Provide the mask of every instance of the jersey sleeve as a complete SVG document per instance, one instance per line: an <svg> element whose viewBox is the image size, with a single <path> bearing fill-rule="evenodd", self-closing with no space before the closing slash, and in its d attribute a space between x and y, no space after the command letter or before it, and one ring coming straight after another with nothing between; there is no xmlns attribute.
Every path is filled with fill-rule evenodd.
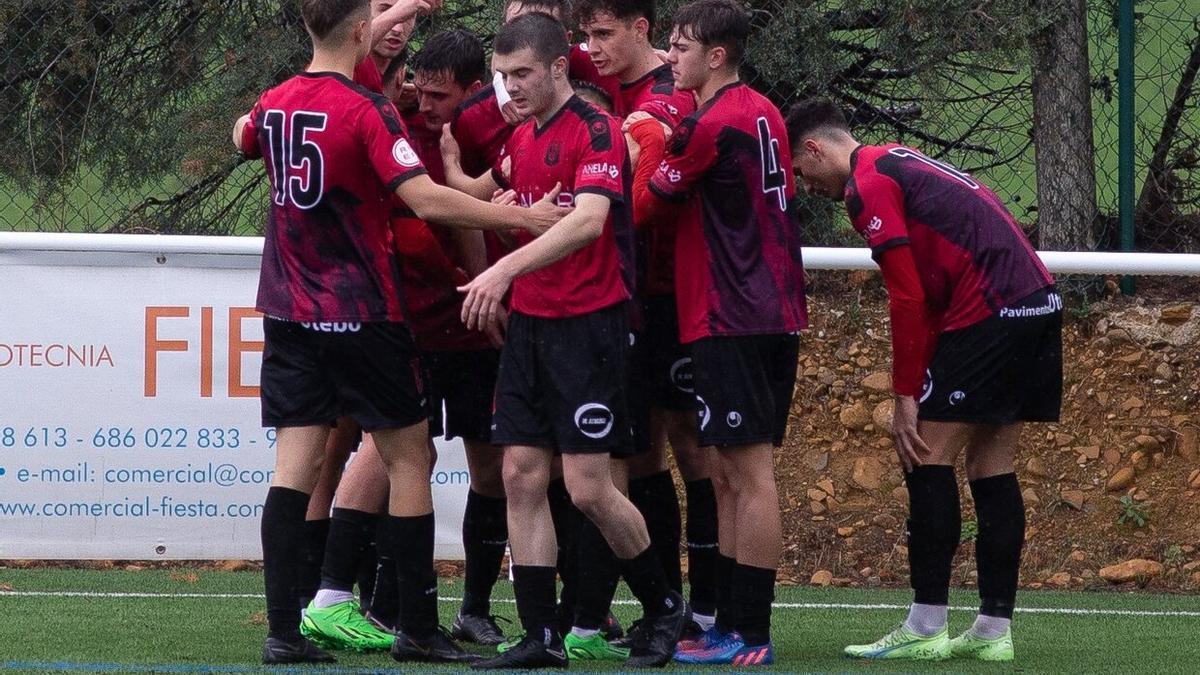
<svg viewBox="0 0 1200 675"><path fill-rule="evenodd" d="M920 397L924 373L928 365L935 340L935 327L926 302L911 249L907 244L897 244L879 255L878 260L889 296L889 311L891 322L893 361L893 389L897 395Z"/></svg>
<svg viewBox="0 0 1200 675"><path fill-rule="evenodd" d="M650 192L659 198L667 201L678 202L686 200L692 188L716 161L718 153L714 137L697 117L688 117L678 125L671 138L665 155L650 183Z"/></svg>
<svg viewBox="0 0 1200 675"><path fill-rule="evenodd" d="M611 118L599 116L588 121L588 136L576 167L574 190L575 194L586 193L600 194L615 202L622 202L626 200L623 173L626 169L627 152L624 136Z"/></svg>
<svg viewBox="0 0 1200 675"><path fill-rule="evenodd" d="M378 177L392 192L405 181L427 172L408 137L398 112L389 101L375 100L373 106L360 117L361 132L369 161Z"/></svg>
<svg viewBox="0 0 1200 675"><path fill-rule="evenodd" d="M899 186L893 179L872 169L862 172L857 172L847 189L846 205L854 227L866 240L872 252L872 257L878 261L881 255L888 250L909 243L909 238L904 212L903 195Z"/></svg>
<svg viewBox="0 0 1200 675"><path fill-rule="evenodd" d="M241 135L241 151L244 156L249 159L257 159L262 157L262 150L258 143L258 129L261 124L263 114L261 104L261 102L257 102L248 115L248 122L243 128Z"/></svg>
<svg viewBox="0 0 1200 675"><path fill-rule="evenodd" d="M514 135L501 149L496 161L490 170L493 181L502 189L507 190L511 188L511 175L506 175L503 164L506 159L509 158L509 149L518 138ZM511 171L511 161L510 163L510 173Z"/></svg>
<svg viewBox="0 0 1200 675"><path fill-rule="evenodd" d="M640 151L633 181L633 210L635 227L640 228L656 220L661 216L660 209L655 209L656 201L650 191L650 182L664 156L666 140L662 125L655 119L644 119L637 122L630 127L629 133L639 145Z"/></svg>

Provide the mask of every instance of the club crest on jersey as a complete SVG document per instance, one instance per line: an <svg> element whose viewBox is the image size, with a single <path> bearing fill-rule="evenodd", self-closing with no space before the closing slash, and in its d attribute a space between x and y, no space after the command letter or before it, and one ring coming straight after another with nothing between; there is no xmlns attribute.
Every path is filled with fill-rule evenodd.
<svg viewBox="0 0 1200 675"><path fill-rule="evenodd" d="M553 166L557 165L560 159L561 149L561 141L552 141L547 149L544 160L545 166Z"/></svg>
<svg viewBox="0 0 1200 675"><path fill-rule="evenodd" d="M583 435L593 439L600 439L606 437L610 432L614 423L614 415L608 407L599 403L586 403L578 408L574 417L576 426Z"/></svg>
<svg viewBox="0 0 1200 675"><path fill-rule="evenodd" d="M394 160L403 167L410 168L418 166L420 163L419 157L405 138L400 138L395 141L392 150L392 155Z"/></svg>

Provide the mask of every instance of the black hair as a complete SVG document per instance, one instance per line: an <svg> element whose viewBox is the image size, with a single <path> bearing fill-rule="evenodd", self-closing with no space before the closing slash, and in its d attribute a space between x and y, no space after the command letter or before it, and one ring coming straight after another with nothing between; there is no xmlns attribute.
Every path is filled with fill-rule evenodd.
<svg viewBox="0 0 1200 675"><path fill-rule="evenodd" d="M811 136L813 132L824 129L831 129L849 132L849 125L841 107L831 100L824 98L808 98L793 105L788 109L785 119L788 139L794 145L801 142L804 137Z"/></svg>
<svg viewBox="0 0 1200 675"><path fill-rule="evenodd" d="M438 33L430 38L412 60L412 70L427 73L449 73L455 82L465 88L477 81L483 81L486 76L486 58L482 41L469 31L458 29Z"/></svg>
<svg viewBox="0 0 1200 675"><path fill-rule="evenodd" d="M560 22L550 15L538 11L518 17L499 28L493 41L493 50L495 54L508 55L525 48L531 48L542 63L549 64L558 58L568 56L570 48L565 27Z"/></svg>
<svg viewBox="0 0 1200 675"><path fill-rule="evenodd" d="M574 13L574 20L579 26L594 20L597 14L607 13L619 20L626 21L646 18L653 32L655 17L655 0L577 0Z"/></svg>
<svg viewBox="0 0 1200 675"><path fill-rule="evenodd" d="M575 94L580 97L593 103L607 112L613 112L613 100L609 93L601 87L590 81L576 79L572 79L570 82Z"/></svg>
<svg viewBox="0 0 1200 675"><path fill-rule="evenodd" d="M301 0L301 15L307 28L318 41L326 40L339 27L348 19L357 13L364 12L369 16L369 4L367 0Z"/></svg>
<svg viewBox="0 0 1200 675"><path fill-rule="evenodd" d="M733 0L697 0L679 8L673 18L673 26L682 37L698 42L706 47L724 47L726 54L726 59L729 65L735 68L740 65L744 57L751 28L751 13L741 4Z"/></svg>

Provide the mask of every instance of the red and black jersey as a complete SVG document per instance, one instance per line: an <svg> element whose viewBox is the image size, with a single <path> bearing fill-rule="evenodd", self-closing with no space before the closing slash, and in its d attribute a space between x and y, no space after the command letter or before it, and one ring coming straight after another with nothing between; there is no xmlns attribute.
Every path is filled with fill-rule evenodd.
<svg viewBox="0 0 1200 675"><path fill-rule="evenodd" d="M993 192L970 175L908 147L890 144L881 146L860 146L852 156L852 175L845 189L845 203L856 230L863 235L877 260L886 250L903 245L910 246L925 299L938 331L956 330L980 321L1054 282L1020 227Z"/></svg>
<svg viewBox="0 0 1200 675"><path fill-rule="evenodd" d="M695 196L698 216L679 220L676 243L675 274L681 341L690 342L707 336L793 333L808 325L799 226L790 203L796 191L783 116L771 102L741 82L724 87L675 129L663 160L650 182L650 190L660 199L682 203Z"/></svg>
<svg viewBox="0 0 1200 675"><path fill-rule="evenodd" d="M621 84L616 107L620 117L626 117L635 112L645 112L673 129L685 118L695 111L695 99L691 92L675 89L673 76L669 65L664 64L633 82ZM645 275L639 278L639 292L645 295L671 295L675 294L674 277L675 236L677 230L676 219L695 213L692 209L676 212L675 217L661 220L639 232L638 261Z"/></svg>
<svg viewBox="0 0 1200 675"><path fill-rule="evenodd" d="M399 202L392 216L392 230L401 265L404 297L409 322L418 348L424 351L455 351L487 349L492 345L483 333L467 329L460 318L464 295L456 290L469 281L464 271L466 266L457 243L447 228L426 222ZM428 130L419 112L403 116L415 149L435 183L444 184L444 171L440 150L440 131Z"/></svg>
<svg viewBox="0 0 1200 675"><path fill-rule="evenodd" d="M554 263L514 279L511 300L512 309L523 314L546 318L559 318L583 315L629 299L633 290L633 255L628 156L619 120L575 96L539 128L534 118L517 127L503 154L512 158L511 177L504 178L498 161L492 172L497 183L515 190L521 204L529 206L561 183L558 203L566 208L574 205L577 194L590 193L602 195L610 200L609 214L599 239ZM533 239L524 230L515 236L521 246Z"/></svg>
<svg viewBox="0 0 1200 675"><path fill-rule="evenodd" d="M605 91L613 102L615 108L620 97L621 84L618 78L614 76L602 76L592 62L589 55L586 43L573 44L569 52L568 63L568 75L570 79L586 81L593 84Z"/></svg>
<svg viewBox="0 0 1200 675"><path fill-rule="evenodd" d="M335 73L301 73L261 95L246 126L242 147L248 156L262 156L270 182L271 205L265 230L265 242L256 308L275 318L309 322L352 321L403 321L399 283L400 273L388 224L396 186L426 171L410 142L399 114L388 100Z"/></svg>
<svg viewBox="0 0 1200 675"><path fill-rule="evenodd" d="M377 94L383 94L383 85L382 74L375 62L371 54L357 65L353 73L353 81L358 84Z"/></svg>
<svg viewBox="0 0 1200 675"><path fill-rule="evenodd" d="M480 176L494 166L515 128L506 122L501 112L494 88L490 86L484 86L456 108L451 125L451 132L460 147L462 168L465 173L473 177Z"/></svg>

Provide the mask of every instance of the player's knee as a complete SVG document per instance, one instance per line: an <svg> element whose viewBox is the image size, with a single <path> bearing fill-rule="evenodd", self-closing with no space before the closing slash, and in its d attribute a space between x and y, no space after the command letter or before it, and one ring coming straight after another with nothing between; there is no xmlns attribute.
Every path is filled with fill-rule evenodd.
<svg viewBox="0 0 1200 675"><path fill-rule="evenodd" d="M603 511L607 503L612 497L607 487L597 482L582 482L575 484L568 483L568 491L574 505L588 517L593 519Z"/></svg>
<svg viewBox="0 0 1200 675"><path fill-rule="evenodd" d="M692 447L690 448L673 448L677 465L684 480L689 481L702 480L710 477L710 472L707 449Z"/></svg>

